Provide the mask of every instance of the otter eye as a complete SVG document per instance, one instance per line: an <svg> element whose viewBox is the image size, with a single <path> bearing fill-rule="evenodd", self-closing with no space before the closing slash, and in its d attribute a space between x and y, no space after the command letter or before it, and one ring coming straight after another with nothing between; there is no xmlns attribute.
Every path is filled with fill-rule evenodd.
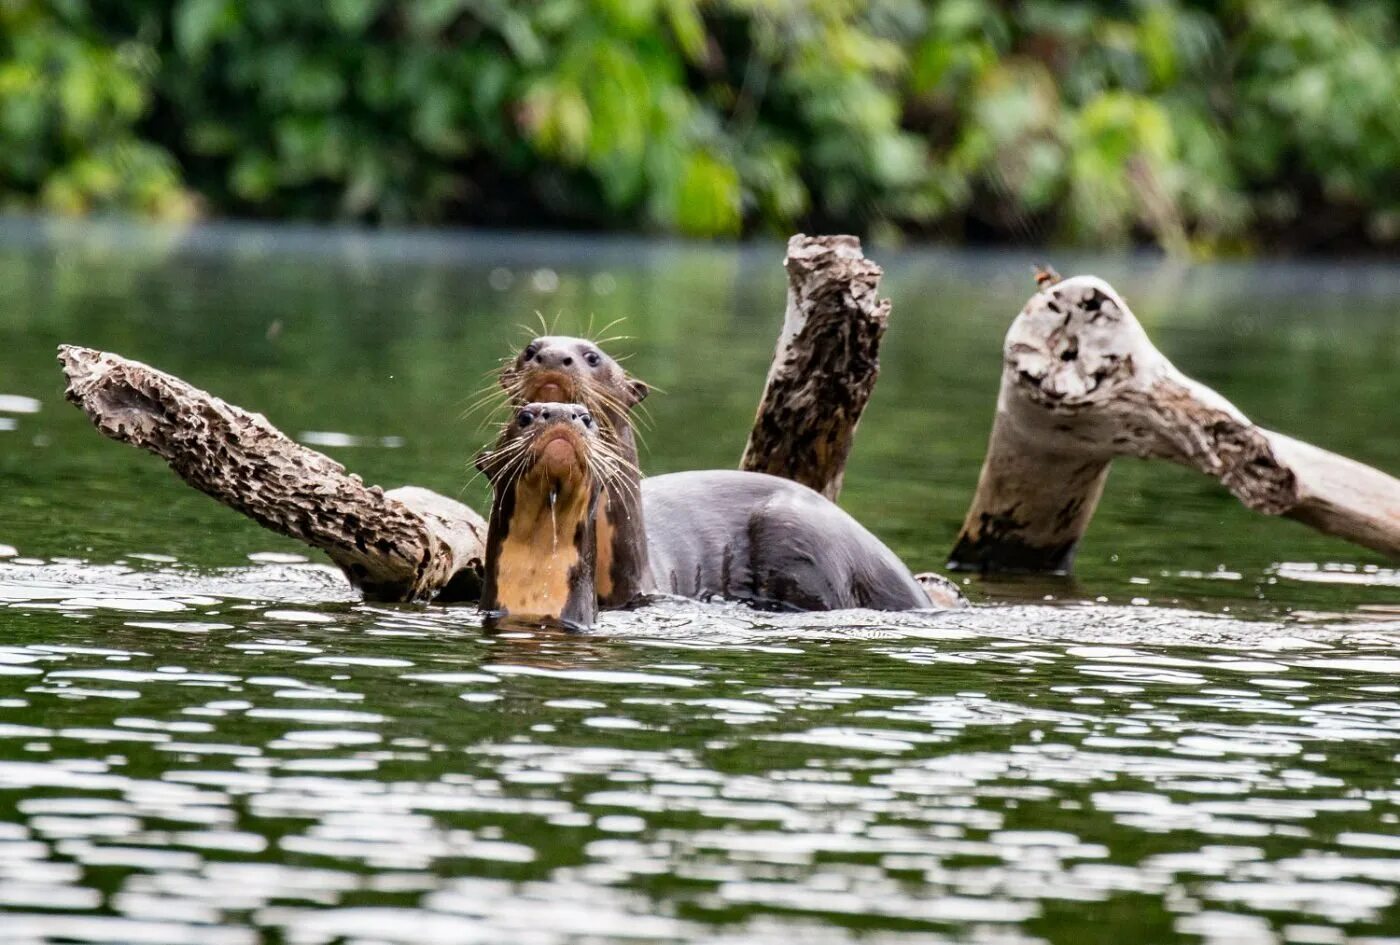
<svg viewBox="0 0 1400 945"><path fill-rule="evenodd" d="M595 367L601 362L601 358L598 352L594 351L589 351L584 354L584 358L588 365Z"/></svg>
<svg viewBox="0 0 1400 945"><path fill-rule="evenodd" d="M539 347L536 343L531 343L524 349L523 358L528 361L537 353Z"/></svg>
<svg viewBox="0 0 1400 945"><path fill-rule="evenodd" d="M534 415L528 411L522 411L518 416L518 425L522 428L528 427L534 421Z"/></svg>

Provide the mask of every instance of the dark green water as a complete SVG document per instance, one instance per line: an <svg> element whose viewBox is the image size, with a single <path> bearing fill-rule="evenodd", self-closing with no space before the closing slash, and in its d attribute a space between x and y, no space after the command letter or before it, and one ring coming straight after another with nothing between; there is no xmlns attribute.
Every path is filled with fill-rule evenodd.
<svg viewBox="0 0 1400 945"><path fill-rule="evenodd" d="M1243 510L1214 484L1173 468L1121 463L1081 553L1077 578L968 585L975 609L935 616L772 617L735 608L668 605L607 618L592 636L482 635L470 609L364 606L318 561L181 485L156 459L101 439L63 398L53 347L74 341L146 360L266 415L289 433L358 444L324 448L370 481L419 484L482 505L466 467L487 433L458 415L538 312L569 332L621 318L629 369L657 385L643 460L649 472L733 464L741 451L782 313L781 246L734 250L635 241L355 236L254 230L177 233L109 226L34 228L0 224L0 840L0 941L197 943L1030 942L1393 943L1400 938L1400 574L1379 556ZM1393 471L1400 469L1400 268L1311 264L1174 268L1150 259L1062 257L1059 270L1101 274L1122 290L1165 353L1263 423ZM940 566L970 497L993 407L1002 332L1031 290L1028 256L877 251L895 307L878 390L861 430L842 503L919 568Z"/></svg>

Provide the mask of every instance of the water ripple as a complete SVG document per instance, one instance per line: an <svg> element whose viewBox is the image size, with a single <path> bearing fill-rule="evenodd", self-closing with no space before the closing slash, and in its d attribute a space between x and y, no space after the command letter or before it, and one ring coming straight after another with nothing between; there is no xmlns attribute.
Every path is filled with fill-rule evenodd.
<svg viewBox="0 0 1400 945"><path fill-rule="evenodd" d="M1400 628L1380 622L1246 622L1155 608L983 607L949 614L788 616L667 604L606 618L604 632L585 637L547 633L483 634L469 609L368 606L326 591L321 568L274 561L209 577L155 563L154 571L0 563L0 602L22 618L0 649L0 902L8 939L29 942L422 942L1007 943L1096 941L1110 917L1130 940L1203 939L1214 942L1380 942L1395 935L1400 875L1400 692L1393 653ZM136 617L131 602L179 601L179 619Z"/></svg>

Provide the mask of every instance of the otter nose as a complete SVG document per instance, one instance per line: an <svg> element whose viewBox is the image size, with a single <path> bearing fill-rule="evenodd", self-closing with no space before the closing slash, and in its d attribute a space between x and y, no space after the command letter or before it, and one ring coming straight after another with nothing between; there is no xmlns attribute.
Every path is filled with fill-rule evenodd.
<svg viewBox="0 0 1400 945"><path fill-rule="evenodd" d="M596 423L587 408L577 404L561 404L560 403L531 403L520 409L517 415L518 425L523 429L538 421L542 428L555 424L569 424L590 431Z"/></svg>
<svg viewBox="0 0 1400 945"><path fill-rule="evenodd" d="M543 367L550 368L569 367L575 362L571 353L559 348L546 347L541 349L535 354L534 361Z"/></svg>

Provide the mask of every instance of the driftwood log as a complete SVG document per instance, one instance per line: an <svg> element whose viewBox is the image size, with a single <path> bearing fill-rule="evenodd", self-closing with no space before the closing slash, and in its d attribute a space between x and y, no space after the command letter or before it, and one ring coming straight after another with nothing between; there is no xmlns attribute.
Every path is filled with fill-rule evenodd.
<svg viewBox="0 0 1400 945"><path fill-rule="evenodd" d="M1293 520L1400 559L1400 480L1369 467L1256 425L1222 396L1183 375L1151 343L1137 319L1115 290L1097 277L1077 277L1049 284L1030 299L1007 333L997 411L977 489L948 565L951 569L1066 572L1101 495L1112 459L1123 456L1166 459L1215 477L1248 508Z"/></svg>
<svg viewBox="0 0 1400 945"><path fill-rule="evenodd" d="M102 434L159 455L188 484L272 530L324 550L368 599L386 601L476 599L484 554L485 520L465 505L422 488L410 487L388 491L369 485L330 458L291 440L264 419L144 364L87 348L62 346L58 355L68 382L66 398L83 410Z"/></svg>
<svg viewBox="0 0 1400 945"><path fill-rule="evenodd" d="M877 296L882 269L863 255L859 240L851 236L810 237L798 234L789 240L785 262L789 282L784 323L740 468L779 475L807 485L834 501L838 495L860 417L872 393L878 374L878 349L889 319L890 301Z"/></svg>

